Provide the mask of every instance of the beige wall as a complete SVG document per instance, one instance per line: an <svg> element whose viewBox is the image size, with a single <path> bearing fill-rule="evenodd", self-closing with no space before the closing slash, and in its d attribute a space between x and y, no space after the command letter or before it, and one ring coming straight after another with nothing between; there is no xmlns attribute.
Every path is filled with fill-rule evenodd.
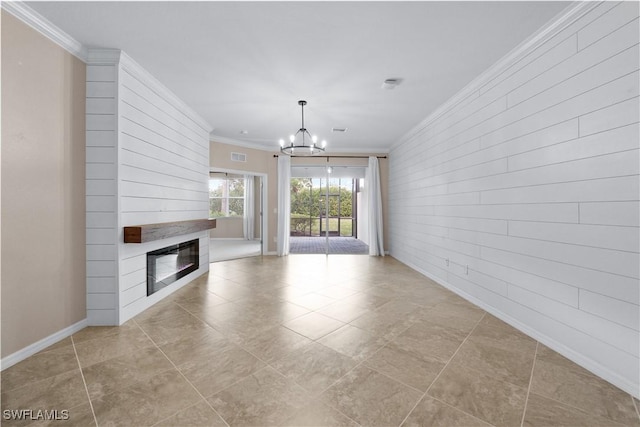
<svg viewBox="0 0 640 427"><path fill-rule="evenodd" d="M268 208L266 212L268 224L268 239L270 252L276 251L276 244L274 240L277 233L277 215L273 212L277 205L277 159L272 156L279 151L270 152L236 146L215 142L210 142L210 164L212 168L248 171L267 174L268 190L267 194ZM331 158L327 164L326 158L319 157L315 158L292 158L292 165L306 165L361 166L366 166L368 162L366 158L359 159L343 158ZM388 180L389 174L388 159L380 159L381 193L382 193L385 248L388 248ZM247 159L245 163L230 161L231 152L238 152L247 154ZM368 154L353 154L359 156L365 156ZM337 155L350 155L344 152Z"/></svg>
<svg viewBox="0 0 640 427"><path fill-rule="evenodd" d="M277 207L277 163L272 152L241 147L215 142L210 142L210 165L212 169L232 170L252 172L260 174L265 174L267 177L267 211L265 212L268 229L268 236L263 237L268 239L268 252L276 252L276 245L274 241L276 235L277 219L273 209ZM247 154L246 162L237 162L231 161L231 152L237 152ZM212 237L222 237L227 235L221 230L215 231L220 234L212 235ZM222 228L226 224L222 222L228 220L222 220L217 224L217 228ZM257 195L260 187L256 184L254 188ZM240 221L240 238L242 235L242 225ZM259 229L256 225L256 233Z"/></svg>
<svg viewBox="0 0 640 427"><path fill-rule="evenodd" d="M2 16L2 83L1 222L2 281L1 300L2 358L86 318L85 254L85 64L35 31L3 11Z"/></svg>
<svg viewBox="0 0 640 427"><path fill-rule="evenodd" d="M210 231L210 237L216 239L214 238L223 239L242 239L244 235L243 228L243 217L229 217L227 218L218 218L216 221L216 228L211 230Z"/></svg>

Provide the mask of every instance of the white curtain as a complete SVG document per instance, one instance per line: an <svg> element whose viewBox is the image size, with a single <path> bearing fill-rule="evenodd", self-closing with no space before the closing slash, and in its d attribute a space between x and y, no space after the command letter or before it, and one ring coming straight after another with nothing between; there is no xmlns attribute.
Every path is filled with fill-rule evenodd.
<svg viewBox="0 0 640 427"><path fill-rule="evenodd" d="M244 178L245 195L244 200L243 234L245 240L254 240L255 207L254 202L255 197L254 192L254 177L250 175L245 175Z"/></svg>
<svg viewBox="0 0 640 427"><path fill-rule="evenodd" d="M368 226L369 230L369 255L376 256L384 256L383 227L382 206L380 180L379 163L377 157L371 156L369 159L366 175L366 186L369 204L369 222Z"/></svg>
<svg viewBox="0 0 640 427"><path fill-rule="evenodd" d="M290 191L291 167L290 156L280 155L278 158L278 205L277 212L278 216L277 241L277 256L284 256L289 254L290 217Z"/></svg>

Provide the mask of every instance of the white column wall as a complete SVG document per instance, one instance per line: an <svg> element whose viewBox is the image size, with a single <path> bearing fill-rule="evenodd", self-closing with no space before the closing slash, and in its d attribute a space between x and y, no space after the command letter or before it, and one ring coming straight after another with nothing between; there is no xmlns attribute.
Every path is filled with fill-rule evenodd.
<svg viewBox="0 0 640 427"><path fill-rule="evenodd" d="M118 169L117 148L118 144L117 127L118 66L115 58L95 58L87 62L86 101L86 229L87 321L89 325L117 325L119 317L118 230L119 223L117 189L117 173Z"/></svg>
<svg viewBox="0 0 640 427"><path fill-rule="evenodd" d="M89 53L88 80L87 118L100 123L105 130L87 134L87 202L92 201L92 211L88 210L87 217L92 217L91 228L101 239L87 243L87 252L98 253L99 260L87 260L89 281L97 282L88 292L88 324L121 324L208 270L208 232L202 232L141 244L124 244L122 227L145 224L208 218L209 125L123 52L111 50L93 50ZM146 292L146 252L196 238L200 239L200 269L147 298ZM96 82L95 73L108 75L113 80Z"/></svg>
<svg viewBox="0 0 640 427"><path fill-rule="evenodd" d="M478 79L392 147L390 155L390 249L393 256L505 320L616 385L639 396L639 154L639 53L638 2L580 3Z"/></svg>

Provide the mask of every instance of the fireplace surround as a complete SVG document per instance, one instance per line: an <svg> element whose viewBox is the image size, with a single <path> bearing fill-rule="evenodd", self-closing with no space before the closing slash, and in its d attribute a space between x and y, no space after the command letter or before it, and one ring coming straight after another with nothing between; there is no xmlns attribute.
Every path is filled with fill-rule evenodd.
<svg viewBox="0 0 640 427"><path fill-rule="evenodd" d="M87 323L92 326L120 325L162 300L188 282L208 271L209 230L208 182L211 126L123 51L110 49L89 49L86 70L86 225ZM167 286L166 277L150 289L156 293L148 294L147 253L199 238L199 267ZM138 237L132 241L128 232L131 227Z"/></svg>

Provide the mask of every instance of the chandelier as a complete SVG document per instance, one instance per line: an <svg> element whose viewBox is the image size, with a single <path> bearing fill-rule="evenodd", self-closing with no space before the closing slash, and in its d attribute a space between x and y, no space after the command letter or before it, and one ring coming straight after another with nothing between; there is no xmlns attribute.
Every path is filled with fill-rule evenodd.
<svg viewBox="0 0 640 427"><path fill-rule="evenodd" d="M300 129L294 134L289 136L289 143L285 143L284 139L280 139L281 152L287 155L297 155L308 156L318 154L325 151L326 141L324 140L317 146L317 138L314 134L313 137L304 126L304 107L307 103L304 99L297 102L301 106L302 114L302 123Z"/></svg>

